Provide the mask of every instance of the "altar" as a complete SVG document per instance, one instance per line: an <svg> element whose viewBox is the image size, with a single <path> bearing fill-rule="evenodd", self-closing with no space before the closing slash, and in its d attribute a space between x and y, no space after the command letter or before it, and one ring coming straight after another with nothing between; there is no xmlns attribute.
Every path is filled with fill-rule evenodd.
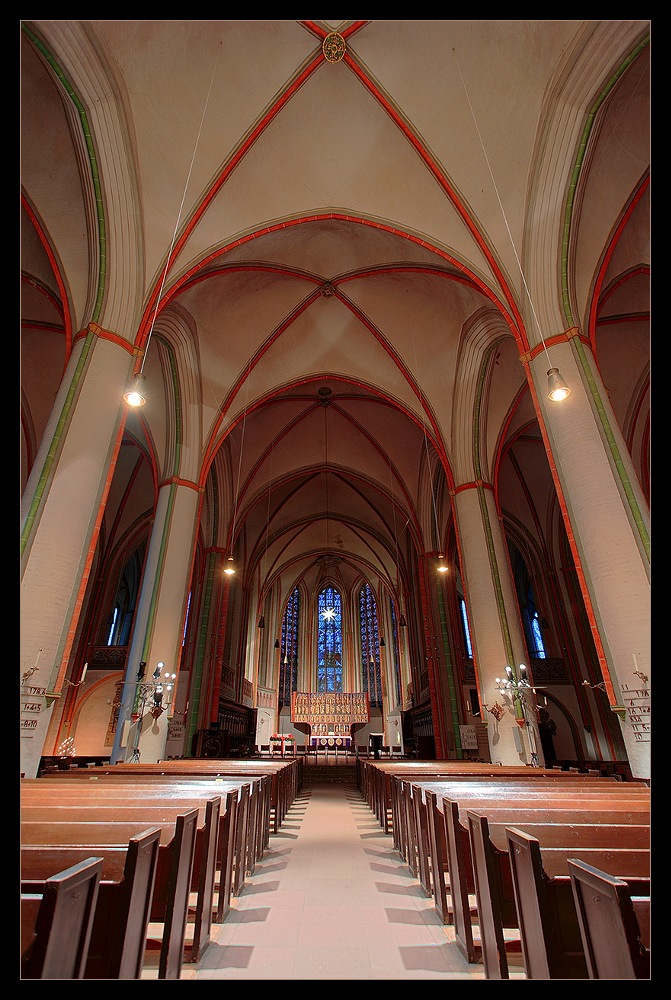
<svg viewBox="0 0 671 1000"><path fill-rule="evenodd" d="M310 746L314 749L325 748L332 750L349 749L352 745L352 737L348 735L346 736L313 736L310 737Z"/></svg>

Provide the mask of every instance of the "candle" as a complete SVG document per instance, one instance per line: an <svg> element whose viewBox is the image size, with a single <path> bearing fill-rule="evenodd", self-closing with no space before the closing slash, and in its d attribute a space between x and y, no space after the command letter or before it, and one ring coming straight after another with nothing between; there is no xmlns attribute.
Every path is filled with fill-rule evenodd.
<svg viewBox="0 0 671 1000"><path fill-rule="evenodd" d="M635 652L632 654L635 668L636 671L638 671L638 665Z"/></svg>

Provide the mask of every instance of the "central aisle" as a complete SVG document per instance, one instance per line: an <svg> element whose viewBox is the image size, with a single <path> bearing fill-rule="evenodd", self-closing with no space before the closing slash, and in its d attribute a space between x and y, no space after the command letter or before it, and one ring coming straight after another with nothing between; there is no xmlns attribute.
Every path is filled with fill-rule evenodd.
<svg viewBox="0 0 671 1000"><path fill-rule="evenodd" d="M269 848L223 924L213 926L213 941L198 965L184 965L181 979L272 980L330 980L485 979L482 965L468 965L455 944L453 928L441 925L432 901L426 897L393 846L391 836L384 833L354 785L327 783L305 786L292 805L278 834L271 835Z"/></svg>

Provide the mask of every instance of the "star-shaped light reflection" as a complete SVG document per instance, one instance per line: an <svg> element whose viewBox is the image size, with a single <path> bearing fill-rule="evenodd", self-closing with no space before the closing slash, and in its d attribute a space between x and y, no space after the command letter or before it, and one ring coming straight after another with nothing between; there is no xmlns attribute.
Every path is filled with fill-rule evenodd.
<svg viewBox="0 0 671 1000"><path fill-rule="evenodd" d="M324 620L331 620L335 618L336 611L332 608L326 608L323 613L322 616Z"/></svg>

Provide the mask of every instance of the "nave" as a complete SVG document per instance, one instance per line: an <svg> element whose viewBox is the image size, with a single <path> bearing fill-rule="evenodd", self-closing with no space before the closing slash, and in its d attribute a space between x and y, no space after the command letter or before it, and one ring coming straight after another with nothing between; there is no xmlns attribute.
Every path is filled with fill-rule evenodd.
<svg viewBox="0 0 671 1000"><path fill-rule="evenodd" d="M435 911L433 899L427 898L394 847L391 835L385 834L354 783L305 783L291 806L279 832L270 836L270 846L223 923L212 925L212 943L198 964L183 966L181 979L274 980L442 980L485 979L483 965L468 963L456 946L453 927L443 925ZM511 967L510 979L526 978L521 965ZM142 979L156 978L151 969L144 969Z"/></svg>

